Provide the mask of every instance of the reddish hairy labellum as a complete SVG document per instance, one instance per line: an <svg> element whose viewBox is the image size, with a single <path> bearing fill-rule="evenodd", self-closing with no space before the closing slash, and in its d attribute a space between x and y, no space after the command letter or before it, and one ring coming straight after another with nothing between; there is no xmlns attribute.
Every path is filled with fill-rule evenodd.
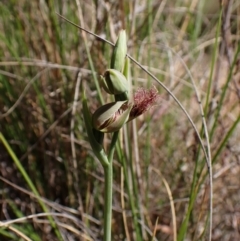
<svg viewBox="0 0 240 241"><path fill-rule="evenodd" d="M131 120L139 116L151 108L155 103L159 97L157 89L153 86L151 89L147 90L143 88L139 88L136 92L133 97L133 106L131 111L129 120Z"/></svg>

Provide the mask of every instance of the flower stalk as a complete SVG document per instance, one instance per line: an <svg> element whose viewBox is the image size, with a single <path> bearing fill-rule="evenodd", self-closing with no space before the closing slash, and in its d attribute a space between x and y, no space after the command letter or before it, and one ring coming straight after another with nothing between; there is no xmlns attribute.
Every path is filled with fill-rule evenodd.
<svg viewBox="0 0 240 241"><path fill-rule="evenodd" d="M157 99L157 92L155 88L148 91L141 89L137 91L133 97L131 95L131 88L129 80L130 73L129 62L126 58L127 50L126 33L123 29L120 33L114 48L111 59L110 68L106 70L104 75L101 76L100 83L103 89L109 94L114 95L115 99L115 102L108 103L99 107L92 115L88 107L86 96L84 90L83 85L81 82L82 102L84 120L90 144L94 153L101 163L104 169L104 181L105 179L104 189L104 241L111 241L112 204L113 166L113 157L120 129L128 122L140 115L149 109ZM103 147L103 141L105 133L113 133L111 142L108 153L107 155Z"/></svg>
<svg viewBox="0 0 240 241"><path fill-rule="evenodd" d="M116 102L109 103L98 108L92 115L88 107L86 96L84 91L83 84L81 84L83 115L89 141L90 144L94 153L101 163L104 169L104 178L105 182L104 187L104 241L111 241L112 204L112 199L113 171L112 162L119 131L126 122L128 121L131 110L131 105L127 103L129 92L129 83L125 76L122 72L124 68L126 55L127 51L126 34L123 29L120 33L114 48L111 60L110 69L107 69L103 77L101 75L101 85L106 92L115 96ZM102 144L104 136L104 133L113 133L108 156L106 153ZM116 96L122 97L120 99Z"/></svg>

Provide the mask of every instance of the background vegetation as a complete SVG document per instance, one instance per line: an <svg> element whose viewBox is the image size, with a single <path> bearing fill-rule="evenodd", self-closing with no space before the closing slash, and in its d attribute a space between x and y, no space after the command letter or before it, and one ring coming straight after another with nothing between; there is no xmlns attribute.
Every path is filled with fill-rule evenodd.
<svg viewBox="0 0 240 241"><path fill-rule="evenodd" d="M108 65L112 49L110 45L90 35L84 33L59 17L57 13L114 43L119 30L123 28L127 30L129 54L144 66L169 88L187 110L201 135L203 143L207 146L207 135L202 132L203 120L191 79L195 82L206 120L212 157L213 179L213 197L209 196L209 180L206 162L195 131L183 112L166 91L137 66L132 64L132 75L133 91L140 87L149 88L155 84L160 96L159 103L146 114L128 125L121 135L118 151L114 159L113 240L206 240L209 232L209 198L213 200L212 240L240 240L240 142L239 107L240 61L239 57L240 43L240 2L236 0L222 1L189 0L93 1L33 0L1 0L0 5L0 126L1 130L0 155L0 191L1 197L0 240L102 240L103 206L103 171L101 165L94 157L88 143L82 117L79 90L79 79L88 83L86 91L92 111L100 105L100 94L96 87L98 76L103 73ZM102 92L104 101L109 97ZM138 231L141 238L135 238ZM105 144L109 143L108 137Z"/></svg>

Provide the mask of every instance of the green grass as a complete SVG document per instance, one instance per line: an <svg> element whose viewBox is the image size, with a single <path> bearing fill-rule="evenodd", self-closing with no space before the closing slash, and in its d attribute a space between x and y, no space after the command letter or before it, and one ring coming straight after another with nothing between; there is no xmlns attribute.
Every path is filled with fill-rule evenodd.
<svg viewBox="0 0 240 241"><path fill-rule="evenodd" d="M110 10L106 9L96 1L12 1L0 2L0 166L0 183L1 207L0 240L103 240L104 179L102 166L95 158L88 142L81 107L81 95L77 86L78 72L86 85L85 90L89 106L92 112L102 104L111 100L98 85L99 78L109 66L112 48L109 44L81 31L57 15L59 13L71 21L114 43L119 31L124 25L128 36L128 54L141 64L141 68L131 60L133 92L141 87L148 88L155 84L160 96L158 103L147 113L127 125L120 135L113 161L113 207L112 240L175 240L209 240L209 228L212 227L212 240L237 240L237 229L233 224L240 219L235 215L238 210L239 192L239 129L238 62L240 47L239 42L239 2L233 0L229 13L225 4L221 11L217 0L214 7L207 1L196 1L194 8L191 1L165 1L147 0L136 6L130 1L109 4ZM209 168L206 163L212 159L213 196L210 195ZM77 106L73 112L74 95L79 92ZM111 135L105 138L104 146L109 146ZM230 17L230 27L223 31L222 25L227 24ZM156 77L160 82L156 82L151 75ZM189 114L188 118L181 107ZM48 212L58 214L49 216ZM3 223L10 221L9 226ZM149 69L150 75L144 71ZM212 204L212 219L210 208ZM47 213L40 217L36 215ZM18 219L26 217L24 221ZM176 238L174 233L176 224Z"/></svg>

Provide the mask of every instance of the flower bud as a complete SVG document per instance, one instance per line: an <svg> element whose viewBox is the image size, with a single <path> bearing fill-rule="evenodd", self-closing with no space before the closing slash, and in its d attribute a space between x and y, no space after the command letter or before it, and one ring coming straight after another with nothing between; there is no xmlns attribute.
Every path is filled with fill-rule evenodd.
<svg viewBox="0 0 240 241"><path fill-rule="evenodd" d="M122 72L124 66L126 54L127 54L127 47L126 32L125 30L121 30L118 37L117 41L114 48L111 60L111 68L114 69L118 70L118 71Z"/></svg>
<svg viewBox="0 0 240 241"><path fill-rule="evenodd" d="M124 93L129 91L129 84L126 78L122 73L117 70L113 69L107 69L104 75L104 77L101 76L101 84L105 91L110 94L114 94L115 95Z"/></svg>
<svg viewBox="0 0 240 241"><path fill-rule="evenodd" d="M94 113L92 117L93 119L93 127L97 130L108 133L117 131L122 128L122 127L128 120L129 116L132 106L127 103L127 101L116 101L118 102L114 102L106 104L97 109Z"/></svg>

